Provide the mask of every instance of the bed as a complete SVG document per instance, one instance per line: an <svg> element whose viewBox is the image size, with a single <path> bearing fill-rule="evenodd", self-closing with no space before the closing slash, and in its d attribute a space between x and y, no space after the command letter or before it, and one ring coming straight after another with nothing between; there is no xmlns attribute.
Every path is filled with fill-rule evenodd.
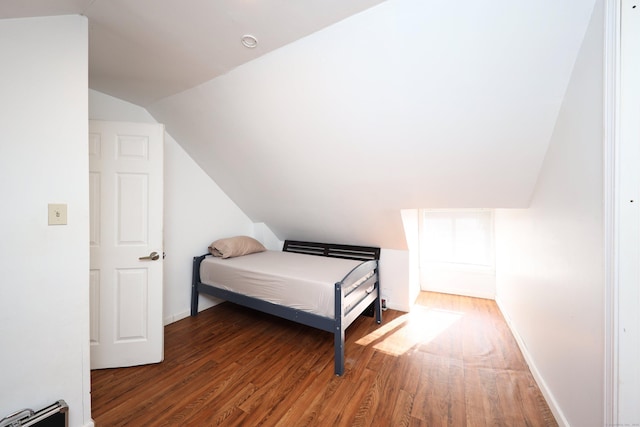
<svg viewBox="0 0 640 427"><path fill-rule="evenodd" d="M360 314L373 315L378 325L382 320L381 300L379 284L379 265L380 249L373 247L344 245L286 240L282 251L267 251L224 259L207 254L193 257L191 316L197 315L199 294L207 294L221 299L329 332L334 333L334 360L335 374L339 376L344 373L344 352L345 330Z"/></svg>

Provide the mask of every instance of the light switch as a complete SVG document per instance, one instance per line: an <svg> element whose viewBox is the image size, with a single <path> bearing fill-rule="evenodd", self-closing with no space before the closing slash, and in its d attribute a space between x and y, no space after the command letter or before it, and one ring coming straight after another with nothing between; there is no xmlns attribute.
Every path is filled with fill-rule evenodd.
<svg viewBox="0 0 640 427"><path fill-rule="evenodd" d="M67 204L48 204L48 225L67 225Z"/></svg>

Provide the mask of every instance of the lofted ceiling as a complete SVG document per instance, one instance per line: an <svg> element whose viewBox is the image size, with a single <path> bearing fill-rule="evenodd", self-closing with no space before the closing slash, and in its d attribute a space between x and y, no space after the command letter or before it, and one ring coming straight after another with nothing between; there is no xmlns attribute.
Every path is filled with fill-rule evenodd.
<svg viewBox="0 0 640 427"><path fill-rule="evenodd" d="M252 220L266 223L280 239L299 239L377 245L386 248L406 249L400 211L411 208L525 208L529 204L573 68L587 30L596 0L457 0L306 0L222 1L199 0L0 0L0 18L79 13L89 17L90 88L145 107ZM256 49L243 48L239 37L250 32L260 40Z"/></svg>
<svg viewBox="0 0 640 427"><path fill-rule="evenodd" d="M323 28L382 1L378 0L307 0L301 1L279 0L241 1L235 0L0 0L0 18L78 14L87 15L89 22L89 82L91 88L144 107L150 103L198 85L225 73L237 66ZM246 34L254 35L260 41L255 49L247 49L241 43L241 37Z"/></svg>
<svg viewBox="0 0 640 427"><path fill-rule="evenodd" d="M418 208L527 208L593 11L594 0L542 0L533 2L506 0L463 0L457 1L389 0L241 66L223 76L148 106L149 111L159 120L201 166L255 222L264 222L281 238L360 243L398 249L407 248L400 210Z"/></svg>

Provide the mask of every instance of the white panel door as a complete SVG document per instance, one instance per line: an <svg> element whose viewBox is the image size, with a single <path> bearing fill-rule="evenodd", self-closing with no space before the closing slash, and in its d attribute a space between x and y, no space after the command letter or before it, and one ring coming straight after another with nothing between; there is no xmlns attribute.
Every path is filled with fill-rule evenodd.
<svg viewBox="0 0 640 427"><path fill-rule="evenodd" d="M90 193L90 313L91 369L121 367L162 362L164 349L163 320L163 143L164 127L159 124L89 121Z"/></svg>

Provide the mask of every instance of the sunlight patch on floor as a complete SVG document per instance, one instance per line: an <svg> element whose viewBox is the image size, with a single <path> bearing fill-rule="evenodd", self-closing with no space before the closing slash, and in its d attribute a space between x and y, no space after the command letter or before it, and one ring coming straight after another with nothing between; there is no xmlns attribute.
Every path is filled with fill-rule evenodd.
<svg viewBox="0 0 640 427"><path fill-rule="evenodd" d="M389 323L384 324L375 331L360 339L355 343L365 346L374 343L374 348L385 353L397 356L405 353L415 346L421 344L427 344L437 337L462 317L464 313L415 306L410 313L405 314Z"/></svg>

